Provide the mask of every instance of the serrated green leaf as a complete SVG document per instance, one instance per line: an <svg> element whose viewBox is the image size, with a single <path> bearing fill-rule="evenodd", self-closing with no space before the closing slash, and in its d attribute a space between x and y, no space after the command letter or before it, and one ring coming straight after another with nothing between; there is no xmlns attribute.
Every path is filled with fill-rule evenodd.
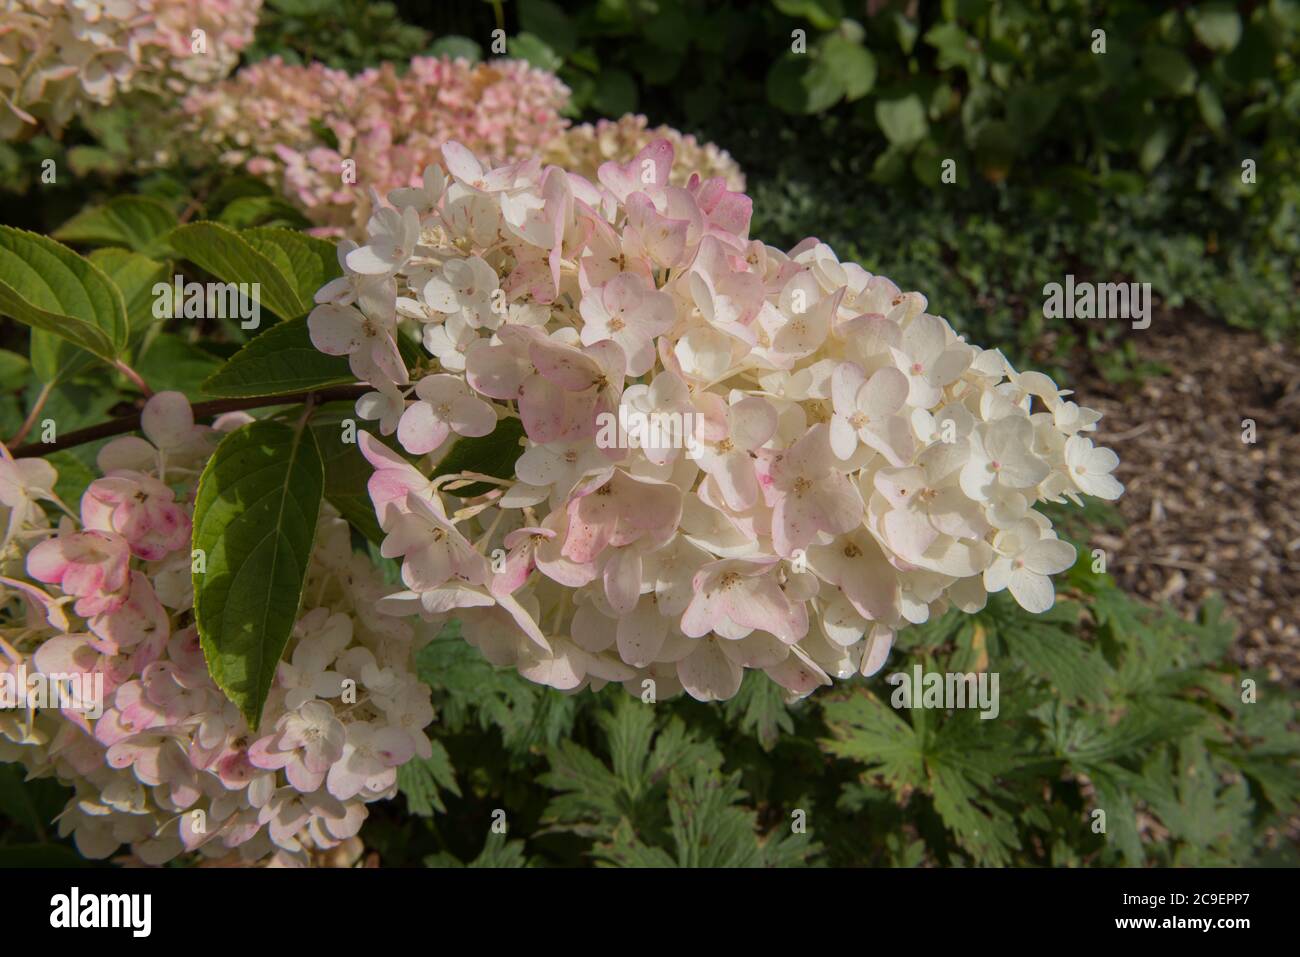
<svg viewBox="0 0 1300 957"><path fill-rule="evenodd" d="M30 326L50 332L111 363L121 355L128 341L128 324L122 295L109 277L99 268L61 244L43 236L6 226L0 226L0 313Z"/></svg>
<svg viewBox="0 0 1300 957"><path fill-rule="evenodd" d="M346 357L325 355L312 345L306 316L278 323L254 338L202 383L201 390L208 395L228 398L284 395L356 381Z"/></svg>
<svg viewBox="0 0 1300 957"><path fill-rule="evenodd" d="M398 788L406 799L409 813L425 817L431 817L436 813L446 813L446 808L441 798L441 791L447 791L457 796L461 794L448 753L441 741L431 741L432 755L428 758L417 758L403 765L398 772Z"/></svg>
<svg viewBox="0 0 1300 957"><path fill-rule="evenodd" d="M52 237L62 242L125 247L140 254L152 257L166 256L170 252L163 237L177 224L177 216L165 203L149 197L130 195L117 197L105 204L83 210L52 233Z"/></svg>
<svg viewBox="0 0 1300 957"><path fill-rule="evenodd" d="M222 358L174 334L162 333L149 342L146 349L136 361L134 367L155 391L178 391L183 393L193 402L203 400L203 392L197 385L222 365Z"/></svg>
<svg viewBox="0 0 1300 957"><path fill-rule="evenodd" d="M167 264L121 248L111 247L94 251L86 258L106 274L122 295L128 326L128 353L136 347L153 321L154 285L167 278ZM96 361L98 357L45 330L33 329L29 351L33 367L42 382L55 383L69 379Z"/></svg>
<svg viewBox="0 0 1300 957"><path fill-rule="evenodd" d="M323 468L311 430L265 420L247 424L223 439L202 473L197 490L193 522L193 547L203 552L207 566L194 574L194 613L202 647L213 679L255 730L298 612L323 492Z"/></svg>
<svg viewBox="0 0 1300 957"><path fill-rule="evenodd" d="M300 294L297 276L288 268L277 264L256 248L238 232L220 224L207 221L182 225L168 234L168 243L182 255L223 282L258 284L258 301L283 320L292 319L304 314L311 308L312 300Z"/></svg>
<svg viewBox="0 0 1300 957"><path fill-rule="evenodd" d="M312 236L279 227L262 226L243 230L239 235L276 265L292 282L300 299L306 304L306 309L310 309L317 291L328 282L342 275L342 269L338 262L338 254L334 244Z"/></svg>

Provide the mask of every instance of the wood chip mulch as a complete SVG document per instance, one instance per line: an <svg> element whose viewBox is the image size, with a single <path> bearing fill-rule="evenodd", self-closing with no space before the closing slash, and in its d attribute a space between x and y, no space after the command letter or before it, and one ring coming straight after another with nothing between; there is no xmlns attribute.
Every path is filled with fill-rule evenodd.
<svg viewBox="0 0 1300 957"><path fill-rule="evenodd" d="M1122 530L1095 534L1092 543L1108 550L1110 570L1124 589L1153 601L1167 601L1189 616L1209 593L1218 591L1240 628L1232 655L1241 666L1291 686L1300 685L1300 601L1297 597L1300 565L1300 349L1201 318L1169 312L1157 313L1150 329L1128 332L1141 359L1167 367L1168 375L1148 375L1138 382L1113 384L1100 377L1087 354L1074 357L1070 384L1079 403L1105 413L1094 441L1114 449L1122 461L1116 473L1127 489L1116 505L1126 524ZM1243 442L1244 419L1255 421L1256 442Z"/></svg>

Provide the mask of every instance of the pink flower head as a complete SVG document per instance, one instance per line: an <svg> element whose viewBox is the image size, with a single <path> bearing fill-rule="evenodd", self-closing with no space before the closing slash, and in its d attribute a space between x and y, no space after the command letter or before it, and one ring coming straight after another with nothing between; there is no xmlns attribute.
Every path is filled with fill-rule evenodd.
<svg viewBox="0 0 1300 957"><path fill-rule="evenodd" d="M77 614L88 617L114 611L128 599L130 545L124 537L111 531L89 531L64 533L38 544L27 556L27 572L39 581L49 584L58 584L64 593L78 598L74 608Z"/></svg>
<svg viewBox="0 0 1300 957"><path fill-rule="evenodd" d="M190 538L190 521L184 510L174 502L174 493L169 487L152 476L137 472L122 471L92 482L83 495L81 506L82 519L87 530L114 532L126 539L134 555L145 560L160 560L169 553L187 546Z"/></svg>
<svg viewBox="0 0 1300 957"><path fill-rule="evenodd" d="M766 473L760 477L768 502L773 508L772 529L773 545L778 554L787 558L817 539L820 533L834 535L849 531L862 520L863 505L860 495L842 472L829 442L829 427L820 424L814 426L787 451L770 456L766 464Z"/></svg>

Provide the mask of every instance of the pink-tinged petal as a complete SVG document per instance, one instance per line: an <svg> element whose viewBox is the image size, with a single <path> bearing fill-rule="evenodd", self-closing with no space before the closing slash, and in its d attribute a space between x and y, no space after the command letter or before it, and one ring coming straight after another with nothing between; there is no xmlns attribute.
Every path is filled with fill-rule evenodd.
<svg viewBox="0 0 1300 957"><path fill-rule="evenodd" d="M743 674L743 668L731 660L720 648L718 639L705 639L692 654L677 664L677 675L687 693L699 701L727 700L734 696L739 689Z"/></svg>
<svg viewBox="0 0 1300 957"><path fill-rule="evenodd" d="M603 614L590 603L583 603L578 605L571 624L570 635L576 644L585 651L594 654L599 654L614 644L619 623Z"/></svg>
<svg viewBox="0 0 1300 957"><path fill-rule="evenodd" d="M163 449L180 447L190 438L194 428L194 420L189 401L183 393L176 391L158 392L148 400L141 415L141 429L153 444Z"/></svg>
<svg viewBox="0 0 1300 957"><path fill-rule="evenodd" d="M828 686L832 684L831 678L796 645L791 648L792 653L780 663L763 669L767 675L780 686L797 695L807 695L820 686Z"/></svg>
<svg viewBox="0 0 1300 957"><path fill-rule="evenodd" d="M357 350L365 339L361 325L363 317L354 307L333 304L317 305L310 313L308 319L309 334L313 344L320 352L337 356L348 355Z"/></svg>
<svg viewBox="0 0 1300 957"><path fill-rule="evenodd" d="M521 387L525 379L534 374L526 352L517 351L509 346L500 344L492 344L486 339L478 339L466 350L466 379L470 386L482 395L505 400L519 399Z"/></svg>
<svg viewBox="0 0 1300 957"><path fill-rule="evenodd" d="M867 644L864 650L860 672L864 676L870 676L878 672L885 664L894 639L894 632L890 629L878 626L873 629L865 640Z"/></svg>
<svg viewBox="0 0 1300 957"><path fill-rule="evenodd" d="M521 662L519 669L521 675L537 683L562 691L572 690L580 686L586 678L588 655L576 646L560 645L552 656L540 658L530 662Z"/></svg>
<svg viewBox="0 0 1300 957"><path fill-rule="evenodd" d="M441 151L444 163L451 175L464 184L472 186L483 179L484 168L473 152L457 141L448 141L442 145Z"/></svg>
<svg viewBox="0 0 1300 957"><path fill-rule="evenodd" d="M807 634L808 624L806 608L802 603L792 603L772 578L765 576L751 579L742 586L734 587L722 593L722 607L733 622L747 628L767 631L788 644L803 638Z"/></svg>
<svg viewBox="0 0 1300 957"><path fill-rule="evenodd" d="M446 421L438 417L430 403L420 401L412 404L402 415L399 421L397 432L398 440L407 451L417 455L426 454L441 446L450 433L450 428Z"/></svg>
<svg viewBox="0 0 1300 957"><path fill-rule="evenodd" d="M620 617L617 623L617 647L621 659L629 665L639 668L648 666L657 659L663 647L668 628L668 620L660 614L656 602L648 599L640 602L633 611Z"/></svg>
<svg viewBox="0 0 1300 957"><path fill-rule="evenodd" d="M639 599L642 574L642 559L640 551L635 548L624 548L613 551L606 563L603 574L603 581L606 597L613 609L621 615L629 614L636 606Z"/></svg>
<svg viewBox="0 0 1300 957"><path fill-rule="evenodd" d="M1049 575L1058 574L1067 570L1074 564L1077 555L1075 547L1068 543L1057 539L1043 539L1029 546L1024 552L1022 557L1026 568L1041 575Z"/></svg>
<svg viewBox="0 0 1300 957"><path fill-rule="evenodd" d="M720 612L720 603L715 595L697 589L695 594L683 615L679 625L683 634L691 638L699 638L711 632Z"/></svg>
<svg viewBox="0 0 1300 957"><path fill-rule="evenodd" d="M1012 571L1010 577L1008 587L1015 600L1027 611L1034 614L1040 614L1051 609L1055 600L1055 592L1049 578L1023 568Z"/></svg>
<svg viewBox="0 0 1300 957"><path fill-rule="evenodd" d="M720 457L712 474L729 507L738 512L745 511L754 506L758 499L759 488L753 460L745 452L734 452Z"/></svg>
<svg viewBox="0 0 1300 957"><path fill-rule="evenodd" d="M908 377L894 367L886 367L879 370L867 381L858 397L858 404L872 417L891 415L899 410L907 399L910 387Z"/></svg>
<svg viewBox="0 0 1300 957"><path fill-rule="evenodd" d="M473 437L488 435L496 428L497 416L492 406L477 397L466 395L452 401L449 422L454 430L462 436Z"/></svg>

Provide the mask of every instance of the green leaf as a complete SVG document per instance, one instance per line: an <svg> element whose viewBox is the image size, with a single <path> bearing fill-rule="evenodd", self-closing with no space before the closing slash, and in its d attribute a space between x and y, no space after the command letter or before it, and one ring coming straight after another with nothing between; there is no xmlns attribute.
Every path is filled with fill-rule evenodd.
<svg viewBox="0 0 1300 957"><path fill-rule="evenodd" d="M52 333L109 362L113 362L125 349L128 339L128 324L122 293L103 271L65 246L43 236L6 226L0 226L0 312L28 325Z"/></svg>
<svg viewBox="0 0 1300 957"><path fill-rule="evenodd" d="M769 102L782 111L793 114L812 114L827 109L844 95L844 87L831 62L825 59L807 54L786 53L773 64L766 77L766 93Z"/></svg>
<svg viewBox="0 0 1300 957"><path fill-rule="evenodd" d="M754 735L764 750L769 751L776 745L782 733L793 734L794 727L789 708L785 702L782 688L764 674L751 670L746 672L738 693L724 704L724 713L728 720L737 722L743 732Z"/></svg>
<svg viewBox="0 0 1300 957"><path fill-rule="evenodd" d="M563 61L544 40L528 32L522 32L508 41L509 57L527 61L533 66L549 72L557 72L563 65Z"/></svg>
<svg viewBox="0 0 1300 957"><path fill-rule="evenodd" d="M124 247L147 256L166 256L169 251L163 236L177 224L177 217L171 208L161 201L146 196L119 196L102 205L83 210L52 233L52 237L63 242Z"/></svg>
<svg viewBox="0 0 1300 957"><path fill-rule="evenodd" d="M264 226L244 230L239 235L280 269L290 279L307 310L311 310L316 292L328 282L342 275L335 244L309 235L278 227Z"/></svg>
<svg viewBox="0 0 1300 957"><path fill-rule="evenodd" d="M325 355L312 345L306 316L274 325L247 343L201 385L202 391L211 396L230 398L283 395L356 381L346 357Z"/></svg>
<svg viewBox="0 0 1300 957"><path fill-rule="evenodd" d="M1216 51L1225 52L1233 50L1240 40L1242 33L1242 25L1241 16L1231 3L1223 2L1213 2L1198 6L1187 12L1197 38L1206 46Z"/></svg>
<svg viewBox="0 0 1300 957"><path fill-rule="evenodd" d="M313 414L310 424L321 456L325 476L324 495L343 517L375 545L383 542L384 534L377 521L373 504L366 485L375 471L364 457L355 441L343 442L343 420L353 418L355 436L355 413L352 403L328 403ZM404 454L390 438L379 439L399 454Z"/></svg>
<svg viewBox="0 0 1300 957"><path fill-rule="evenodd" d="M1226 119L1225 112L1217 92L1209 83L1203 82L1198 85L1196 92L1196 99L1199 111L1206 124L1216 136L1221 138L1225 134Z"/></svg>
<svg viewBox="0 0 1300 957"><path fill-rule="evenodd" d="M436 813L446 813L446 808L441 798L440 791L447 791L457 796L461 794L448 753L441 742L434 739L431 743L432 753L430 758L412 760L400 768L398 774L398 788L406 799L409 812L418 816L431 817Z"/></svg>
<svg viewBox="0 0 1300 957"><path fill-rule="evenodd" d="M94 251L88 256L89 261L102 270L117 287L123 298L127 320L129 349L133 349L144 335L153 320L154 284L166 280L167 264L118 247L110 247ZM33 367L41 381L53 383L69 379L97 360L96 356L47 331L34 329L31 336L30 353Z"/></svg>
<svg viewBox="0 0 1300 957"><path fill-rule="evenodd" d="M482 48L478 43L464 36L448 35L437 39L429 48L428 55L436 57L448 56L454 59L464 59L472 63L478 63L482 58Z"/></svg>
<svg viewBox="0 0 1300 957"><path fill-rule="evenodd" d="M518 7L519 20L522 29L536 36L546 43L559 57L564 57L571 53L577 43L577 33L573 22L559 5L548 0L520 0Z"/></svg>
<svg viewBox="0 0 1300 957"><path fill-rule="evenodd" d="M901 98L877 101L875 108L875 118L891 144L904 148L914 145L924 139L928 131L928 126L923 102L917 94L910 94Z"/></svg>
<svg viewBox="0 0 1300 957"><path fill-rule="evenodd" d="M279 224L294 228L304 228L311 223L294 207L280 197L272 196L245 196L236 198L225 205L217 219L218 222L236 229L243 229L264 224Z"/></svg>
<svg viewBox="0 0 1300 957"><path fill-rule="evenodd" d="M1197 76L1194 66L1183 53L1171 47L1154 45L1146 48L1144 52L1144 66L1146 73L1168 92L1177 95L1190 95L1195 89Z"/></svg>
<svg viewBox="0 0 1300 957"><path fill-rule="evenodd" d="M310 310L313 301L300 295L297 276L289 268L278 265L236 231L213 222L198 222L179 227L168 234L168 242L182 255L223 282L258 284L257 300L282 319L296 318ZM287 257L276 256L282 264Z"/></svg>
<svg viewBox="0 0 1300 957"><path fill-rule="evenodd" d="M501 419L492 433L481 437L457 439L448 453L437 465L436 475L467 471L503 478L513 478L515 465L522 452L519 443L524 434L521 421L516 418ZM475 483L464 488L448 492L461 497L470 497L484 493L492 488L486 483Z"/></svg>
<svg viewBox="0 0 1300 957"><path fill-rule="evenodd" d="M772 0L779 11L787 16L806 19L815 27L821 30L829 30L836 27L843 16L843 10L840 0Z"/></svg>
<svg viewBox="0 0 1300 957"><path fill-rule="evenodd" d="M201 401L204 397L199 384L223 364L220 357L175 334L163 333L153 339L135 363L136 369L155 391L180 391L193 401Z"/></svg>
<svg viewBox="0 0 1300 957"><path fill-rule="evenodd" d="M876 63L872 54L860 44L853 42L839 34L831 34L826 40L822 49L822 55L844 89L845 98L851 102L865 95L873 88L877 74Z"/></svg>
<svg viewBox="0 0 1300 957"><path fill-rule="evenodd" d="M976 72L982 59L978 42L954 22L943 22L928 30L924 38L926 43L934 47L939 53L937 67L942 71L958 68L971 72Z"/></svg>
<svg viewBox="0 0 1300 957"><path fill-rule="evenodd" d="M637 106L638 94L636 84L631 75L623 70L615 68L603 70L597 78L596 90L592 103L593 107L603 114L614 116L634 112Z"/></svg>
<svg viewBox="0 0 1300 957"><path fill-rule="evenodd" d="M202 473L196 494L192 546L203 553L207 567L193 574L195 620L212 679L238 708L255 731L298 612L323 492L323 466L310 429L264 420L250 423L224 438Z"/></svg>

